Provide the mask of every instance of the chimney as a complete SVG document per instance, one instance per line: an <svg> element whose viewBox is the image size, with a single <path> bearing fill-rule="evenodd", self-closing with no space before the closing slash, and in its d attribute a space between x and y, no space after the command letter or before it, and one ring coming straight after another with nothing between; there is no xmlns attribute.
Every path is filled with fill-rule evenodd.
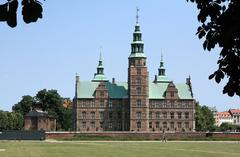
<svg viewBox="0 0 240 157"><path fill-rule="evenodd" d="M79 94L78 91L78 90L80 83L80 77L78 73L76 73L76 77L75 90L75 98L77 98Z"/></svg>
<svg viewBox="0 0 240 157"><path fill-rule="evenodd" d="M186 77L186 83L187 85L191 85L191 78L190 75L187 79Z"/></svg>
<svg viewBox="0 0 240 157"><path fill-rule="evenodd" d="M115 78L113 76L112 80L112 84L115 84Z"/></svg>
<svg viewBox="0 0 240 157"><path fill-rule="evenodd" d="M79 75L80 74L76 73L76 83L79 83L80 79Z"/></svg>

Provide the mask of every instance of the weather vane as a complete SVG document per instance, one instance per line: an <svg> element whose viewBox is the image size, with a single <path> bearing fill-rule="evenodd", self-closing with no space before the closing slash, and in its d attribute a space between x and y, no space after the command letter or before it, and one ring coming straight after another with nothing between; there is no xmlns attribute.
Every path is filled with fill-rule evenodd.
<svg viewBox="0 0 240 157"><path fill-rule="evenodd" d="M100 60L102 60L102 46L100 46L99 50L100 48Z"/></svg>
<svg viewBox="0 0 240 157"><path fill-rule="evenodd" d="M137 22L136 20L137 24L139 19L138 11L139 13L139 9L140 8L136 7L136 12L137 10L136 14L136 18Z"/></svg>

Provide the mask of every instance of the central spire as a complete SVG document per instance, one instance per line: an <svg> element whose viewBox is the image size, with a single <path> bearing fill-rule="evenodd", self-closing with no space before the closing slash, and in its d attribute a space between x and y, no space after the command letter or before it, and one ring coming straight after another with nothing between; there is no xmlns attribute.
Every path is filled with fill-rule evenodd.
<svg viewBox="0 0 240 157"><path fill-rule="evenodd" d="M131 53L129 57L130 58L146 58L146 57L144 53L144 42L142 40L142 34L140 30L139 19L139 9L137 6L136 13L136 23L135 28L133 34L133 42L131 44Z"/></svg>

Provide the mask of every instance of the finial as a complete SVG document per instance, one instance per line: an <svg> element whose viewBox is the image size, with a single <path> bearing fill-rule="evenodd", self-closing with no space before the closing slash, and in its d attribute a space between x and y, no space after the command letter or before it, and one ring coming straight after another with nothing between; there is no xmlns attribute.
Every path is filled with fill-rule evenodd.
<svg viewBox="0 0 240 157"><path fill-rule="evenodd" d="M140 8L136 7L136 23L138 24L139 21L137 20L139 20L139 16L138 11L139 13L139 9Z"/></svg>
<svg viewBox="0 0 240 157"><path fill-rule="evenodd" d="M103 60L102 59L102 46L100 46L100 56L99 61Z"/></svg>
<svg viewBox="0 0 240 157"><path fill-rule="evenodd" d="M163 52L162 51L163 51L161 47L161 61L162 63L163 61Z"/></svg>

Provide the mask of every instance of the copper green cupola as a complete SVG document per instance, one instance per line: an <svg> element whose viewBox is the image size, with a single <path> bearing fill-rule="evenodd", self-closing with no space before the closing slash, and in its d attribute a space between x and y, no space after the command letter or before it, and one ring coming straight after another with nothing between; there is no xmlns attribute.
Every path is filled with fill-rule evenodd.
<svg viewBox="0 0 240 157"><path fill-rule="evenodd" d="M138 16L139 9L137 8L136 22L135 29L133 33L133 42L131 44L131 53L129 57L130 58L146 58L145 54L144 53L144 42L142 40L142 34L140 28L139 22L138 18L139 20L139 14Z"/></svg>
<svg viewBox="0 0 240 157"><path fill-rule="evenodd" d="M165 69L164 64L163 57L161 54L161 59L159 68L158 69L158 75L155 76L155 78L154 82L157 83L168 83L172 81L170 80L169 80L165 73L166 70Z"/></svg>
<svg viewBox="0 0 240 157"><path fill-rule="evenodd" d="M94 78L93 78L92 82L107 82L108 80L104 73L104 68L102 58L101 52L100 51L100 55L99 62L97 68L97 73L94 74Z"/></svg>

